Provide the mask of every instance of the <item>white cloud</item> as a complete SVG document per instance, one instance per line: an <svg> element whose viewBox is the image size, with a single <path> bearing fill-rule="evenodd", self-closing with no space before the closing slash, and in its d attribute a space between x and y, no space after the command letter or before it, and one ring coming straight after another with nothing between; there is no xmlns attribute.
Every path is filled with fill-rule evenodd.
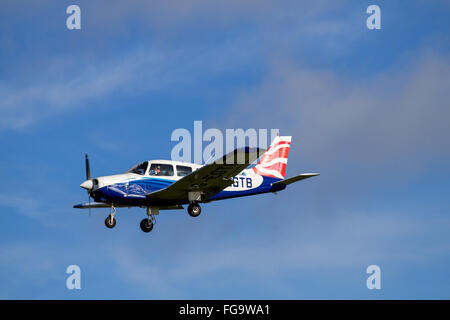
<svg viewBox="0 0 450 320"><path fill-rule="evenodd" d="M12 194L0 194L0 206L4 206L15 209L26 216L35 216L38 206L38 202L30 196L23 196L25 195L20 196Z"/></svg>
<svg viewBox="0 0 450 320"><path fill-rule="evenodd" d="M244 119L248 122L245 126L264 127L279 127L282 134L294 135L292 152L314 160L317 164L322 166L330 161L365 164L369 166L400 159L405 161L407 156L416 156L410 161L422 161L421 155L426 153L448 157L450 148L450 130L446 119L450 118L450 110L448 106L450 87L450 58L433 55L425 55L396 72L382 72L376 76L365 78L348 79L331 72L302 69L294 63L279 62L274 64L263 82L251 90L244 93L237 99L230 113L229 123L235 124Z"/></svg>
<svg viewBox="0 0 450 320"><path fill-rule="evenodd" d="M190 27L207 26L211 29L230 27L237 24L244 23L254 25L270 24L289 21L299 21L321 14L325 14L344 5L331 1L320 0L305 2L290 1L281 4L266 0L251 0L247 1L231 0L221 0L212 2L207 0L194 0L187 2L171 1L155 2L139 1L141 0L129 1L125 5L123 0L114 0L108 2L107 6L97 3L85 2L89 3L92 16L97 18L91 22L101 28L107 26L115 31L117 26L121 26L124 20L133 19L141 22L141 25L147 26L161 33L173 32L178 33ZM81 7L85 6L82 0Z"/></svg>
<svg viewBox="0 0 450 320"><path fill-rule="evenodd" d="M30 74L24 69L22 76L27 81L15 82L0 81L0 129L21 129L43 119L61 114L67 110L91 107L97 109L111 107L104 102L113 96L122 95L134 98L138 95L155 91L180 91L193 86L200 81L214 77L218 74L226 75L231 70L245 64L254 56L255 52L247 41L239 38L234 45L225 44L217 45L197 45L187 46L181 49L172 49L153 47L139 47L120 53L114 53L109 58L93 63L92 58L78 58L74 56L61 56L38 62L38 74ZM238 51L244 47L250 48L244 52Z"/></svg>
<svg viewBox="0 0 450 320"><path fill-rule="evenodd" d="M205 242L202 236L183 235L190 240L179 244L178 248L165 255L157 254L153 258L150 250L148 255L142 255L148 244L132 247L119 245L110 250L117 273L123 275L127 281L145 288L150 295L187 298L194 295L198 282L206 289L221 280L230 281L238 274L241 281L254 283L255 279L263 279L265 283L291 273L307 273L323 270L328 274L334 270L344 269L357 270L364 274L366 267L371 264L405 265L411 262L415 265L450 254L450 246L443 244L432 247L425 245L410 245L410 241L420 241L439 234L443 235L450 224L449 219L431 219L424 223L420 218L412 217L400 212L378 213L370 213L357 212L350 214L341 212L332 218L322 219L313 214L293 215L288 224L274 224L271 229L277 236L268 236L265 244L253 237L238 239L231 235L225 239L218 236L221 232L212 225L207 237L214 237L214 241ZM209 283L210 276L215 280Z"/></svg>
<svg viewBox="0 0 450 320"><path fill-rule="evenodd" d="M0 280L2 284L0 287L0 297L3 299L29 299L34 298L38 290L41 298L47 295L45 288L52 282L58 281L64 286L64 279L63 272L58 270L56 261L53 259L51 254L38 245L32 244L26 244L22 242L16 243L3 243L0 246Z"/></svg>
<svg viewBox="0 0 450 320"><path fill-rule="evenodd" d="M87 24L83 36L90 41L110 41L110 37L121 39L124 26L130 19L153 32L145 41L130 40L131 47L105 53L94 46L89 46L86 52L83 43L73 43L75 49L64 55L42 58L39 51L25 63L16 62L9 74L16 78L0 80L0 129L22 129L49 117L63 114L66 110L95 105L98 109L109 96L120 94L134 95L155 90L175 90L179 92L185 87L194 87L198 81L227 76L227 72L246 72L245 68L259 60L264 64L266 59L284 52L296 51L308 39L316 37L314 41L335 52L345 49L361 32L349 31L348 18L329 14L343 5L328 1L313 1L306 3L293 2L280 6L268 1L224 1L214 2L198 0L187 3L135 1L131 2L113 1L103 4L82 1L80 5ZM208 30L217 29L221 36L218 40L207 37L206 41L196 40L195 36L199 30L204 31L204 22L208 25ZM4 6L6 10L11 10L11 15L23 6L12 2ZM188 32L191 38L187 43L180 42L179 35ZM228 34L224 28L238 26L240 31ZM53 13L54 4L49 2ZM337 35L341 35L338 41L334 40Z"/></svg>

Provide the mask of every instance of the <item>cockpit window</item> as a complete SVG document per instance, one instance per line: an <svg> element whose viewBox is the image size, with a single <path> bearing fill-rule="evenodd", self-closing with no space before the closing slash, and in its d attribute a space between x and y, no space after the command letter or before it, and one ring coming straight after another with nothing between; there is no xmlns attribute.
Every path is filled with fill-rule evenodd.
<svg viewBox="0 0 450 320"><path fill-rule="evenodd" d="M149 175L152 176L173 176L174 174L173 166L168 164L163 164L153 163L150 168Z"/></svg>
<svg viewBox="0 0 450 320"><path fill-rule="evenodd" d="M186 176L192 173L192 168L188 166L184 166L178 165L176 167L177 171L177 175L180 176Z"/></svg>
<svg viewBox="0 0 450 320"><path fill-rule="evenodd" d="M144 162L142 163L137 165L128 170L127 173L135 173L140 175L144 175L148 166L148 162Z"/></svg>

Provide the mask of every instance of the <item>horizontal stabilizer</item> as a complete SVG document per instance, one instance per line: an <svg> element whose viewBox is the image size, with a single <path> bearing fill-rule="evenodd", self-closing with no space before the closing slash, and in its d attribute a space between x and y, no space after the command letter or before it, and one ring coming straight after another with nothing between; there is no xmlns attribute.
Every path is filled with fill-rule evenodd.
<svg viewBox="0 0 450 320"><path fill-rule="evenodd" d="M304 173L290 178L281 180L274 183L271 185L288 185L295 182L312 177L319 175L319 173Z"/></svg>

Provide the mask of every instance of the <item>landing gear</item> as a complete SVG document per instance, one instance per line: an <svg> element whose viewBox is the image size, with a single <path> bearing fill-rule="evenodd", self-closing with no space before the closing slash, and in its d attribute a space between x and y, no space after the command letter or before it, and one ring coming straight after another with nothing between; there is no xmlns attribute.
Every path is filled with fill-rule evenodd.
<svg viewBox="0 0 450 320"><path fill-rule="evenodd" d="M200 215L201 211L201 207L195 202L193 202L189 204L188 209L187 209L190 216L194 217L198 217Z"/></svg>
<svg viewBox="0 0 450 320"><path fill-rule="evenodd" d="M148 218L143 219L140 224L140 227L143 232L147 233L151 231L152 231L154 225L156 221L155 216L159 214L159 208L151 207L147 207L147 214Z"/></svg>
<svg viewBox="0 0 450 320"><path fill-rule="evenodd" d="M111 206L111 210L110 214L105 220L105 224L107 228L114 228L116 224L116 220L115 220L114 216L116 212L116 210L114 206Z"/></svg>

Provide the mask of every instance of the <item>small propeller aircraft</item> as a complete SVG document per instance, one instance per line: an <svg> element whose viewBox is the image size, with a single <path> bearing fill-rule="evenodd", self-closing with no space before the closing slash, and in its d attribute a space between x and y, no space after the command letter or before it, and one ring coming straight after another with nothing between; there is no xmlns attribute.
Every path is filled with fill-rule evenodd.
<svg viewBox="0 0 450 320"><path fill-rule="evenodd" d="M142 231L149 232L153 229L155 218L160 210L183 209L183 205L188 205L187 210L190 216L197 217L202 212L199 203L204 203L238 197L281 191L289 184L318 175L318 173L305 173L285 179L286 166L291 142L291 136L277 136L267 150L247 147L237 149L209 164L203 165L183 162L164 160L156 160L146 161L138 164L122 174L91 178L89 159L85 156L86 180L79 186L87 190L89 198L89 203L75 205L74 208L86 209L97 208L110 208L110 212L105 221L106 227L113 228L116 224L115 214L117 207L139 207L146 208L147 217L142 220L140 224ZM257 159L262 155L261 159L254 167L246 168ZM96 202L91 202L91 197Z"/></svg>

